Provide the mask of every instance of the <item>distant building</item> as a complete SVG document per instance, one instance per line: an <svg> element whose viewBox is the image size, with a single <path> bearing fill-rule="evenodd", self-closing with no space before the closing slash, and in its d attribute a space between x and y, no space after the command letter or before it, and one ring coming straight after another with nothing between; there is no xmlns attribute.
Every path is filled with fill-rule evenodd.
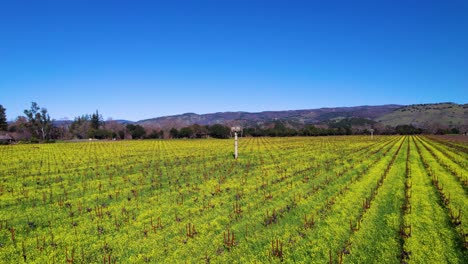
<svg viewBox="0 0 468 264"><path fill-rule="evenodd" d="M6 134L4 135L0 135L0 144L9 144L13 142L14 141L14 137L13 139L10 135Z"/></svg>

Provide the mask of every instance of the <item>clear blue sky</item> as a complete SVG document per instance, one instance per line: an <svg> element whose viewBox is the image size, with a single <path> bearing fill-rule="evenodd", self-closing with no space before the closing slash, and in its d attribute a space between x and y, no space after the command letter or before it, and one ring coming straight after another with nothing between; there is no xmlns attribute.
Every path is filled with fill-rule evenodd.
<svg viewBox="0 0 468 264"><path fill-rule="evenodd" d="M0 104L7 108L7 116L10 121L20 114L34 101L48 109L54 119L70 118L99 109L105 118L137 120L165 115L194 112L286 110L340 106L449 102L468 103L468 1L238 1L77 1L29 1L0 1Z"/></svg>

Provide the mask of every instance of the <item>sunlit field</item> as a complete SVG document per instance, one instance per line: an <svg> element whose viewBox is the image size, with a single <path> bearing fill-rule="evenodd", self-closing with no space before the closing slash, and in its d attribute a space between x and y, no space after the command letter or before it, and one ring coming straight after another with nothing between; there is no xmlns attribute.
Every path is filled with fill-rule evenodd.
<svg viewBox="0 0 468 264"><path fill-rule="evenodd" d="M89 142L0 146L0 259L2 263L255 263L263 262L342 263L466 263L468 241L468 145L434 138L401 136L375 136L373 140L363 136L342 137L239 138L239 159L233 159L233 140L202 139L198 140L93 141Z"/></svg>

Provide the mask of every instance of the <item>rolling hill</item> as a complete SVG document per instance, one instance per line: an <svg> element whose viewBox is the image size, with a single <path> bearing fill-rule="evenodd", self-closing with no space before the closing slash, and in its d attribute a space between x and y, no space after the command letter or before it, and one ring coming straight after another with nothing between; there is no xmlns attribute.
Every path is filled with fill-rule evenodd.
<svg viewBox="0 0 468 264"><path fill-rule="evenodd" d="M277 120L286 121L290 123L301 124L316 124L335 119L352 118L359 118L374 119L393 112L393 111L402 107L401 105L384 105L380 106L364 106L348 107L326 108L300 110L278 111L269 111L253 113L245 112L221 112L201 115L193 113L187 113L180 115L168 116L149 119L138 121L137 124L162 128L169 128L174 127L178 128L195 124L203 125L224 124L241 124L245 126L250 126L257 125Z"/></svg>
<svg viewBox="0 0 468 264"><path fill-rule="evenodd" d="M375 120L389 126L394 126L408 124L418 127L425 128L435 125L450 127L459 127L468 125L468 104L441 103L437 104L425 104L411 105L400 108L377 118Z"/></svg>
<svg viewBox="0 0 468 264"><path fill-rule="evenodd" d="M212 125L216 124L233 125L241 125L245 127L263 126L267 126L273 122L280 121L284 122L288 127L299 128L309 124L332 124L344 119L363 119L377 123L383 126L395 127L399 125L412 125L416 127L430 130L436 128L456 128L467 130L468 126L468 104L444 103L437 103L433 104L418 104L405 106L393 104L374 106L366 106L344 107L278 111L250 112L221 112L206 114L187 113L179 115L167 116L141 120L134 123L160 129L180 128L196 124L201 125Z"/></svg>

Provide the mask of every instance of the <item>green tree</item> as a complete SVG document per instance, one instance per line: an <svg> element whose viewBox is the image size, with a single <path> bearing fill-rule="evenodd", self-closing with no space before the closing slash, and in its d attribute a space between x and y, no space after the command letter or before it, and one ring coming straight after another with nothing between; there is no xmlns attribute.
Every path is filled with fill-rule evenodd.
<svg viewBox="0 0 468 264"><path fill-rule="evenodd" d="M118 133L120 139L125 139L125 131L123 130L119 130Z"/></svg>
<svg viewBox="0 0 468 264"><path fill-rule="evenodd" d="M182 138L189 138L193 137L194 132L193 131L190 127L185 127L181 129L179 133L179 137Z"/></svg>
<svg viewBox="0 0 468 264"><path fill-rule="evenodd" d="M133 139L143 138L145 136L146 132L144 128L145 127L143 127L139 125L128 124L126 127L129 132L131 135Z"/></svg>
<svg viewBox="0 0 468 264"><path fill-rule="evenodd" d="M75 137L79 138L80 139L86 138L90 129L90 116L88 115L83 115L81 116L75 117L74 121L71 124L69 128L70 133Z"/></svg>
<svg viewBox="0 0 468 264"><path fill-rule="evenodd" d="M8 125L6 115L6 110L1 104L0 106L0 131L6 131L8 129Z"/></svg>
<svg viewBox="0 0 468 264"><path fill-rule="evenodd" d="M112 131L104 129L95 129L91 128L88 132L88 136L89 138L102 139L111 138L112 136Z"/></svg>
<svg viewBox="0 0 468 264"><path fill-rule="evenodd" d="M209 128L209 132L211 137L216 138L228 138L230 134L230 129L220 124L216 124L210 127Z"/></svg>
<svg viewBox="0 0 468 264"><path fill-rule="evenodd" d="M102 116L100 115L99 114L97 109L95 114L94 112L91 116L91 128L96 130L99 129L99 128L103 122Z"/></svg>
<svg viewBox="0 0 468 264"><path fill-rule="evenodd" d="M46 108L40 108L36 102L32 102L30 110L23 110L28 120L28 127L32 133L33 137L40 138L43 140L49 139L49 135L52 128L52 122Z"/></svg>
<svg viewBox="0 0 468 264"><path fill-rule="evenodd" d="M162 139L164 135L164 132L162 130L158 131L157 130L153 130L147 137L147 138L154 139Z"/></svg>
<svg viewBox="0 0 468 264"><path fill-rule="evenodd" d="M179 132L176 128L172 128L169 133L170 133L170 137L173 138L178 138L179 136Z"/></svg>
<svg viewBox="0 0 468 264"><path fill-rule="evenodd" d="M422 129L414 127L413 125L398 125L395 129L398 134L403 135L407 135L420 134L422 133Z"/></svg>

